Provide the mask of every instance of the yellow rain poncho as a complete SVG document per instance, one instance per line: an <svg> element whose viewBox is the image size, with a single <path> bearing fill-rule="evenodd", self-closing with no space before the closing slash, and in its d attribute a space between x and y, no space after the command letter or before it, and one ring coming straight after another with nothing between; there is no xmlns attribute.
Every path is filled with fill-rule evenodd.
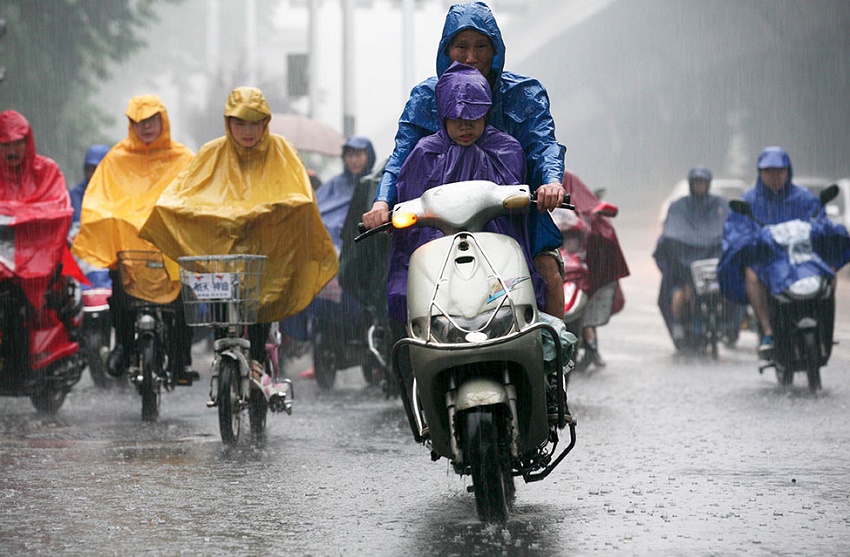
<svg viewBox="0 0 850 557"><path fill-rule="evenodd" d="M131 98L125 115L132 121L128 123L129 135L113 147L101 161L91 179L82 203L80 231L74 242L72 253L97 267L118 269L117 251L125 250L158 250L153 244L138 237L139 233L161 193L187 165L192 158L192 152L185 146L171 139L169 121L165 107L156 95L144 95ZM158 138L146 145L135 133L132 124L152 117L158 113L162 116L162 132ZM152 301L163 303L173 300L179 292L179 279L164 291L150 294ZM175 261L166 261L171 276L178 278Z"/></svg>
<svg viewBox="0 0 850 557"><path fill-rule="evenodd" d="M204 145L192 162L162 194L141 233L170 257L228 254L249 254L264 255L268 257L262 278L258 321L264 323L276 321L301 311L337 272L337 256L330 238L322 223L306 170L293 146L281 136L269 133L268 124L271 114L262 92L257 88L239 87L230 94L225 107L225 135ZM250 150L240 146L232 137L227 121L230 116L251 121L265 121L262 137Z"/></svg>

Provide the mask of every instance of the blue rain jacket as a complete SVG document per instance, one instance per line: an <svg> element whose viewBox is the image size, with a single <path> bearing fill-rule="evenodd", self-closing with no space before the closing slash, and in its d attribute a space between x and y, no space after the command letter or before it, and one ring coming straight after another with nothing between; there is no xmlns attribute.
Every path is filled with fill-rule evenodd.
<svg viewBox="0 0 850 557"><path fill-rule="evenodd" d="M80 223L80 217L82 200L89 182L85 179L73 188L69 192L73 209L72 223ZM109 150L108 146L100 144L93 144L87 150L84 161L84 171L87 166L97 166L105 156Z"/></svg>
<svg viewBox="0 0 850 557"><path fill-rule="evenodd" d="M772 297L787 289L795 280L816 274L834 277L833 268L838 269L850 260L850 239L845 228L828 221L817 197L806 189L792 184L793 170L787 152L778 148L768 148L763 151L759 160L763 161L767 157L781 157L788 169L788 181L780 191L774 192L768 189L758 176L754 187L744 194L743 199L750 204L754 217L765 224L776 224L795 219L809 221L814 218L812 234L813 248L818 257L805 264L792 266L786 250L774 242L769 231L748 217L731 212L724 226L722 257L718 266L718 278L723 295L734 302L748 303L744 283L744 270L748 265L755 271L762 283L768 286Z"/></svg>
<svg viewBox="0 0 850 557"><path fill-rule="evenodd" d="M562 183L564 172L564 154L566 149L556 141L554 120L551 115L548 94L542 85L535 79L511 72L504 71L505 47L500 30L489 7L482 2L453 5L448 11L438 49L436 63L437 77L430 77L413 88L399 121L394 150L387 163L375 200L387 202L392 209L397 199L396 184L402 166L418 140L441 129L441 124L438 118L434 90L438 78L452 64L446 50L454 36L461 31L471 29L488 36L493 44L495 54L489 79L492 89L492 105L489 124L517 139L524 151L527 183L535 191L541 184ZM530 211L529 230L532 254L559 248L563 237L547 212Z"/></svg>
<svg viewBox="0 0 850 557"><path fill-rule="evenodd" d="M371 173L376 157L372 142L363 136L350 136L343 147L343 154L346 148L365 150L367 154L367 163L363 172L357 175L352 174L344 165L344 172L332 178L317 188L315 194L322 221L329 233L338 254L342 247L341 233L356 184L363 177Z"/></svg>

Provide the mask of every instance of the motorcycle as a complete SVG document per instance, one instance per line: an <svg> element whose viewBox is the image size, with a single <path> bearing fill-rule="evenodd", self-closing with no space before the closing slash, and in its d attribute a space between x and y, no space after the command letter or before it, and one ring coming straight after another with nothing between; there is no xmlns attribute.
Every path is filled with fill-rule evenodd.
<svg viewBox="0 0 850 557"><path fill-rule="evenodd" d="M356 242L383 230L423 226L438 228L444 235L421 246L411 255L408 274L407 335L393 347L391 368L395 375L414 440L431 448L431 459L447 458L458 475L471 475L478 516L484 522L506 521L515 495L514 476L520 476L528 483L546 478L575 446L575 420L567 413L566 380L575 339L558 319L545 319L538 311L529 270L520 245L509 236L483 231L487 222L512 210L524 210L533 202L528 186L500 186L488 181L469 181L443 185L427 190L421 197L395 205L390 222L359 235ZM560 429L569 428L569 444L556 456Z"/></svg>
<svg viewBox="0 0 850 557"><path fill-rule="evenodd" d="M110 351L112 334L111 317L108 300L112 293L112 286L109 276L108 270L95 270L85 274L91 285L81 286L82 307L83 315L80 333L80 340L85 349L86 360L93 383L100 388L107 388L111 383L112 379L106 371L106 363Z"/></svg>
<svg viewBox="0 0 850 557"><path fill-rule="evenodd" d="M817 218L817 213L809 220L796 219L773 225L766 225L754 217L749 204L742 200L732 200L729 205L732 211L750 218L762 227L759 238L760 247L769 255L772 267L777 267L770 275L768 303L774 335L774 348L770 361L758 367L760 374L773 366L781 386L792 386L795 373L806 373L809 391L816 392L822 388L820 368L827 365L832 352L835 308L834 274L846 261L847 257L827 257L828 252L834 252L838 241L844 253L850 253L850 240L844 227L832 224L824 218ZM821 209L838 194L838 187L834 185L823 190L819 196ZM824 259L838 260L837 268L832 268ZM779 281L789 275L791 279L783 289ZM786 272L780 273L780 266Z"/></svg>
<svg viewBox="0 0 850 557"><path fill-rule="evenodd" d="M28 396L38 412L51 415L59 410L73 386L80 380L85 364L77 339L81 318L79 291L75 276L83 277L69 253L66 236L71 216L71 209L58 209L48 202L25 206L15 205L0 215L0 396Z"/></svg>
<svg viewBox="0 0 850 557"><path fill-rule="evenodd" d="M175 302L179 290L175 290L166 268L161 251L125 250L118 252L119 273L123 289L129 295L135 316L134 341L130 355L129 374L130 382L135 385L142 400L141 419L147 423L158 420L163 389L170 390L178 384L170 370L170 356L172 328L178 308Z"/></svg>
<svg viewBox="0 0 850 557"><path fill-rule="evenodd" d="M593 365L600 367L605 365L599 354L596 341L589 342L583 335L584 327L598 327L600 318L586 315L587 309L592 306L592 299L600 306L607 307L606 316L620 310L623 304L622 293L616 280L594 288L591 271L586 261L588 236L592 234L593 225L591 220L603 217L611 218L617 215L618 207L606 202L600 202L584 216L568 213L569 219L559 219L559 225L564 241L560 250L564 264L564 274L563 287L565 304L564 311L564 321L570 331L579 337L576 360L576 371L583 371Z"/></svg>
<svg viewBox="0 0 850 557"><path fill-rule="evenodd" d="M310 307L309 325L311 332L313 367L317 384L324 390L332 388L337 371L354 366L360 366L365 380L371 385L381 385L387 393L387 362L390 348L385 341L388 337L386 325L372 308L364 307L341 290L336 277L319 294Z"/></svg>

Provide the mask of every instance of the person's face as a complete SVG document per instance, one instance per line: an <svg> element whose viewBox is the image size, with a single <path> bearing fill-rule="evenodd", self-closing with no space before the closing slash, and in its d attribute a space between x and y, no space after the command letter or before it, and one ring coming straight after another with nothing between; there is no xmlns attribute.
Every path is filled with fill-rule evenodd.
<svg viewBox="0 0 850 557"><path fill-rule="evenodd" d="M693 192L694 196L702 197L706 195L709 189L710 185L709 181L699 180L694 180L692 184Z"/></svg>
<svg viewBox="0 0 850 557"><path fill-rule="evenodd" d="M16 168L20 166L26 154L26 141L25 137L20 139L6 143L0 143L0 160L9 168Z"/></svg>
<svg viewBox="0 0 850 557"><path fill-rule="evenodd" d="M486 124L486 116L475 120L455 119L446 118L445 123L447 132L452 141L462 146L469 146L476 142L482 135Z"/></svg>
<svg viewBox="0 0 850 557"><path fill-rule="evenodd" d="M234 117L229 117L228 120L229 131L235 142L240 146L246 149L250 149L257 145L262 138L265 127L266 120L250 121Z"/></svg>
<svg viewBox="0 0 850 557"><path fill-rule="evenodd" d="M365 171L368 160L368 155L366 150L362 149L355 149L349 148L344 151L343 160L345 165L349 172L356 176L361 174Z"/></svg>
<svg viewBox="0 0 850 557"><path fill-rule="evenodd" d="M448 54L450 59L454 62L459 62L474 67L480 71L485 77L489 77L495 52L490 39L486 36L474 30L468 29L458 33L452 40L449 46Z"/></svg>
<svg viewBox="0 0 850 557"><path fill-rule="evenodd" d="M778 191L782 189L788 180L788 168L768 168L759 170L761 180L766 187L772 191Z"/></svg>
<svg viewBox="0 0 850 557"><path fill-rule="evenodd" d="M131 120L133 130L136 136L146 145L148 145L157 139L162 134L162 118L160 112L154 115L141 121L137 122Z"/></svg>

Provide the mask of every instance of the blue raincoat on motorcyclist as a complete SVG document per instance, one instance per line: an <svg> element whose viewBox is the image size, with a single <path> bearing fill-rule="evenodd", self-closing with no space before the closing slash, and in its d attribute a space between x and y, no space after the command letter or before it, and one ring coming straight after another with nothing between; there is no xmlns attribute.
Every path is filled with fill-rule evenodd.
<svg viewBox="0 0 850 557"><path fill-rule="evenodd" d="M394 150L387 163L375 201L385 201L392 207L396 197L396 184L401 167L419 139L437 132L442 126L438 118L434 91L438 78L453 63L448 54L448 48L455 35L464 30L474 30L490 38L495 53L489 78L492 91L492 106L488 123L518 140L525 154L527 184L534 190L541 185L563 181L565 148L555 140L555 126L549 110L549 99L546 90L536 79L504 70L506 48L500 30L490 9L482 2L453 5L447 14L437 54L436 64L437 76L430 77L413 88L399 121ZM532 257L545 250L556 250L561 246L562 236L547 212L531 211L529 215L529 237Z"/></svg>
<svg viewBox="0 0 850 557"><path fill-rule="evenodd" d="M748 217L732 212L724 225L723 252L718 268L718 277L722 294L734 302L748 303L744 282L744 269L748 266L753 269L762 283L769 286L771 296L778 295L799 279L818 274L833 277L834 271L850 261L850 237L844 226L832 224L825 217L818 198L806 189L793 184L793 171L789 155L784 149L777 147L767 147L760 155L757 167L762 168L788 168L788 178L784 187L777 192L770 191L758 176L754 187L743 195L743 199L749 203L754 217L766 225L776 224L795 219L809 221L816 216L817 225L813 230L813 250L818 257L812 258L803 265L793 265L784 251L780 252L776 244L762 239L763 231L761 226Z"/></svg>

